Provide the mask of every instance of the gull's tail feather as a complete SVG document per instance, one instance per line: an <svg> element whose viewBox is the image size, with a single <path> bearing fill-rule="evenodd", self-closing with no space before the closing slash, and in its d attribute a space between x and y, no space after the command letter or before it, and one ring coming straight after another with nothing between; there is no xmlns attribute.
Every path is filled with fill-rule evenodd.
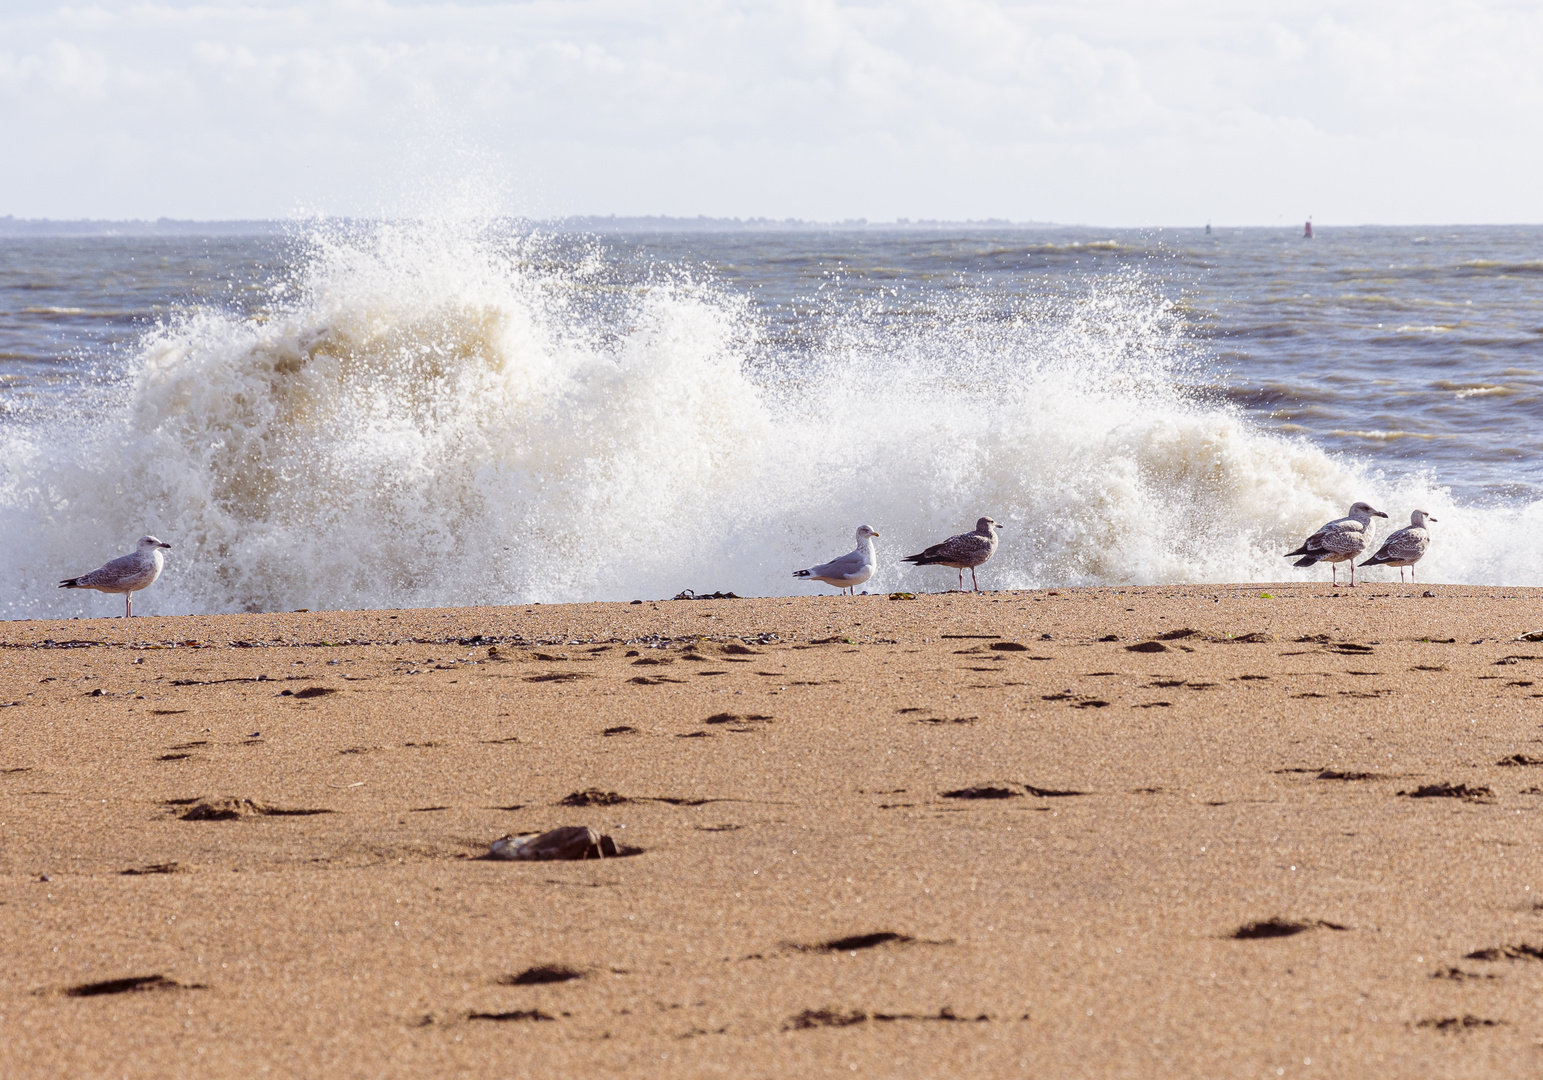
<svg viewBox="0 0 1543 1080"><path fill-rule="evenodd" d="M1317 555L1309 555L1293 564L1296 568L1314 566L1321 560ZM1302 552L1295 552L1294 554L1299 554Z"/></svg>
<svg viewBox="0 0 1543 1080"><path fill-rule="evenodd" d="M799 578L807 578L812 575L808 569L802 570L794 571L792 576Z"/></svg>
<svg viewBox="0 0 1543 1080"><path fill-rule="evenodd" d="M61 581L58 587L63 588L79 588L79 578L72 578Z"/></svg>

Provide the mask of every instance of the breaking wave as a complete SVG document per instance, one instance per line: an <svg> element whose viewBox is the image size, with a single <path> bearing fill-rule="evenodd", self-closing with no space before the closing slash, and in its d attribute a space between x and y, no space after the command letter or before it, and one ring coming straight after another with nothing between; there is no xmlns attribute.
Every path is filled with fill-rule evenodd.
<svg viewBox="0 0 1543 1080"><path fill-rule="evenodd" d="M1443 520L1420 579L1522 584L1543 578L1537 545L1511 542L1543 527L1541 507L1461 508L1427 476L1386 477L1299 440L1260 432L1234 405L1187 388L1206 382L1207 358L1193 346L1171 304L1129 271L1037 298L967 297L888 306L871 299L835 305L813 320L796 355L774 344L753 304L680 268L626 268L596 242L574 245L492 227L414 223L316 231L301 243L287 285L274 285L257 314L198 309L145 336L128 379L95 421L7 431L0 517L12 617L105 613L99 597L51 588L152 532L174 545L164 577L142 600L143 611L164 613L462 605L660 597L688 588L768 595L806 591L788 572L846 551L858 523L880 530L880 568L868 589L944 587L949 571L903 568L896 559L990 515L1005 524L1000 552L981 576L992 587L1265 580L1299 577L1280 553L1359 497L1383 507L1401 524L1415 505Z"/></svg>

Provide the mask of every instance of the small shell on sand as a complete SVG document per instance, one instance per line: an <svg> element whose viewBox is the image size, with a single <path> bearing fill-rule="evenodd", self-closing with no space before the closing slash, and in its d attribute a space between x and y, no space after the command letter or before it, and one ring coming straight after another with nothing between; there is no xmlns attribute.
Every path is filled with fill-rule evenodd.
<svg viewBox="0 0 1543 1080"><path fill-rule="evenodd" d="M617 856L617 850L612 839L584 826L569 826L542 833L504 837L492 843L487 857L494 860L533 861L573 860Z"/></svg>

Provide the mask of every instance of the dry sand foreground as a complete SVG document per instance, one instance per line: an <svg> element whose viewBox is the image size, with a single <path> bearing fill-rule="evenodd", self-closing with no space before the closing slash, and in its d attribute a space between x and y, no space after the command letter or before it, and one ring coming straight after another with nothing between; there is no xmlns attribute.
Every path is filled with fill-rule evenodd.
<svg viewBox="0 0 1543 1080"><path fill-rule="evenodd" d="M1543 882L1537 844L1543 797L1543 646L1515 639L1543 625L1542 590L1373 585L1353 590L1303 586L1100 589L889 599L883 596L18 623L0 625L0 720L0 1073L7 1077L1026 1076L1536 1076L1543 1071ZM500 835L587 823L644 853L600 862L517 864L477 860ZM185 820L190 808L223 797L233 819ZM1235 937L1240 927L1271 920L1288 936ZM541 967L569 968L579 978L539 983ZM588 788L620 797L563 805Z"/></svg>

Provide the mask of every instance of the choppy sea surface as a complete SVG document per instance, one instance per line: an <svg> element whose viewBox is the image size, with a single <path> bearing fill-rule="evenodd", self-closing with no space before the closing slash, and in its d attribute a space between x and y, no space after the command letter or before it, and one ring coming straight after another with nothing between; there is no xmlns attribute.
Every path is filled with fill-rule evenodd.
<svg viewBox="0 0 1543 1080"><path fill-rule="evenodd" d="M1538 585L1543 573L1543 227L1324 228L1308 241L1296 229L1118 230L1047 227L566 233L496 221L297 225L269 235L0 236L1 614L16 617L111 613L114 599L52 587L153 533L174 545L166 573L137 607L168 613L624 599L723 589L750 596L808 592L789 572L845 552L863 522L883 534L872 590L944 588L950 573L896 561L988 514L1005 524L1000 551L981 576L992 587L1305 579L1281 554L1358 498L1389 512L1391 530L1418 507L1439 519L1421 581Z"/></svg>

